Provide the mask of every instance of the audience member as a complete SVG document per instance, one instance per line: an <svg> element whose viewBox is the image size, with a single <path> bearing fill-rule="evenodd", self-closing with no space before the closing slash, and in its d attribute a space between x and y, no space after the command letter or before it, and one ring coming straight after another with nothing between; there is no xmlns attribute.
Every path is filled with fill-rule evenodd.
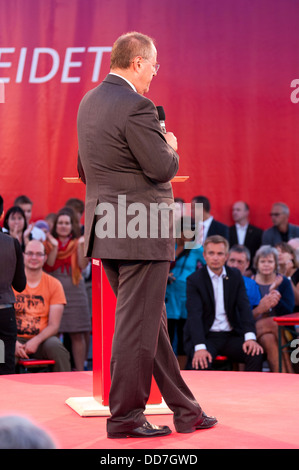
<svg viewBox="0 0 299 470"><path fill-rule="evenodd" d="M174 218L175 223L179 222L182 216L183 217L185 215L184 208L185 201L183 198L175 197L174 200L175 205Z"/></svg>
<svg viewBox="0 0 299 470"><path fill-rule="evenodd" d="M246 275L247 271L250 261L250 252L245 246L241 245L234 245L229 252L229 256L227 262L227 266L238 268L243 276L244 281L247 293L251 306L252 312L254 317L257 317L266 312L268 312L272 305L271 299L267 296L262 297L260 291L259 287L255 280L251 278Z"/></svg>
<svg viewBox="0 0 299 470"><path fill-rule="evenodd" d="M165 300L168 323L168 329L171 342L175 352L176 352L181 369L184 369L186 362L186 358L184 350L183 335L183 330L187 315L186 304L186 278L197 269L199 264L201 265L205 264L202 246L194 243L192 248L188 245L195 239L195 223L189 216L181 217L179 222L180 226L180 235L176 240L176 248L175 261L171 264L167 287ZM176 349L174 346L174 341L176 341Z"/></svg>
<svg viewBox="0 0 299 470"><path fill-rule="evenodd" d="M4 201L2 196L0 194L0 220L2 220L4 216ZM2 231L1 227L0 226L0 231Z"/></svg>
<svg viewBox="0 0 299 470"><path fill-rule="evenodd" d="M292 238L287 242L294 250L296 255L296 259L299 264L299 238Z"/></svg>
<svg viewBox="0 0 299 470"><path fill-rule="evenodd" d="M207 264L187 278L187 310L188 314L185 327L185 349L189 359L188 368L197 369L210 369L213 361L218 354L224 355L234 362L245 363L245 371L261 371L263 359L262 348L256 341L254 321L245 287L243 277L238 269L224 266L228 255L229 243L225 238L220 236L212 236L207 238L204 244L204 257Z"/></svg>
<svg viewBox="0 0 299 470"><path fill-rule="evenodd" d="M84 213L85 206L84 202L80 199L76 198L71 198L67 200L65 204L65 207L68 207L72 208L74 212L77 217L81 230L81 233L83 236L84 232L84 227L81 223L81 220Z"/></svg>
<svg viewBox="0 0 299 470"><path fill-rule="evenodd" d="M56 449L56 445L49 433L26 418L21 416L11 415L0 417L0 449L41 449Z"/></svg>
<svg viewBox="0 0 299 470"><path fill-rule="evenodd" d="M5 215L3 225L4 231L14 238L17 239L20 244L23 252L24 251L26 242L28 241L28 238L25 238L25 233L27 228L27 224L24 212L19 206L14 206L9 208Z"/></svg>
<svg viewBox="0 0 299 470"><path fill-rule="evenodd" d="M257 250L261 245L262 236L263 230L253 225L249 222L250 211L247 203L243 201L238 201L233 204L232 211L232 217L234 221L234 225L229 227L229 238L230 246L239 245L244 245L249 249L250 253L250 258L252 261ZM251 263L248 268L251 269Z"/></svg>
<svg viewBox="0 0 299 470"><path fill-rule="evenodd" d="M45 234L46 235L50 230L49 224L48 224L46 220L39 220L34 223L34 227L36 227L42 230Z"/></svg>
<svg viewBox="0 0 299 470"><path fill-rule="evenodd" d="M203 232L202 233L201 237L204 243L206 238L212 235L220 235L229 241L229 230L228 226L214 219L214 218L211 214L211 207L210 202L208 198L204 196L196 196L192 198L191 205L192 217L196 220L200 220L199 225L199 232ZM200 216L202 214L196 215L196 208L195 204L202 204L202 212L203 222L201 221Z"/></svg>
<svg viewBox="0 0 299 470"><path fill-rule="evenodd" d="M262 245L269 245L274 246L282 241L288 242L291 238L299 237L299 226L294 225L289 223L290 212L289 208L286 204L281 202L273 203L270 215L272 219L273 226L263 232L262 241Z"/></svg>
<svg viewBox="0 0 299 470"><path fill-rule="evenodd" d="M255 314L257 337L267 356L267 359L271 372L279 372L278 347L278 328L277 324L273 319L274 316L279 316L293 312L294 306L294 294L289 280L281 274L277 274L278 266L278 253L276 249L268 244L260 247L256 254L254 261L254 266L256 270L256 274L254 278L260 288L262 297L268 296L269 304L269 310L259 315ZM292 367L286 350L284 350L282 368L283 372L292 372Z"/></svg>
<svg viewBox="0 0 299 470"><path fill-rule="evenodd" d="M81 235L84 235L84 226L81 221L84 213L85 206L84 202L80 199L76 198L70 198L65 202L65 207L70 207L74 212L77 218L79 226L80 224ZM92 267L91 260L89 260L88 264L82 271L82 275L85 283L85 287L87 295L88 301L89 306L90 318L92 318ZM86 341L88 344L90 334L88 331L86 334ZM88 357L86 357L85 368L89 367L88 366Z"/></svg>
<svg viewBox="0 0 299 470"><path fill-rule="evenodd" d="M281 242L275 246L278 252L278 272L281 274L286 276L290 281L293 289L295 300L295 306L294 311L299 311L299 263L297 259L295 250L290 244L285 242Z"/></svg>
<svg viewBox="0 0 299 470"><path fill-rule="evenodd" d="M244 245L238 245L236 244L231 247L229 251L228 259L226 264L230 267L239 269L243 277L247 294L252 310L258 306L261 300L261 296L259 288L256 282L252 279L246 275L249 267L251 258L249 249Z"/></svg>
<svg viewBox="0 0 299 470"><path fill-rule="evenodd" d="M65 348L57 336L66 300L63 288L60 282L56 279L43 271L43 266L46 260L45 248L42 242L35 240L31 240L26 246L24 256L25 272L27 280L25 289L20 293L14 292L16 299L15 305L17 326L17 338L15 354L17 359L21 358L52 359L56 361L53 367L53 372L67 371L71 371L69 353Z"/></svg>
<svg viewBox="0 0 299 470"><path fill-rule="evenodd" d="M14 355L17 331L14 306L15 298L12 287L17 291L22 291L26 284L26 278L24 268L22 251L18 241L7 234L3 233L0 228L0 261L2 269L0 271L0 300L1 298L0 310L0 375L15 373L15 366ZM2 217L3 211L3 199L0 195L0 218Z"/></svg>
<svg viewBox="0 0 299 470"><path fill-rule="evenodd" d="M80 233L80 227L72 209L68 208L63 208L58 213L53 227L52 234L58 242L58 249L56 258L54 264L49 264L49 258L43 267L46 271L61 281L64 289L67 301L62 318L60 328L60 333L68 333L71 339L71 345L75 368L78 370L84 370L84 363L87 353L89 345L87 342L87 333L90 333L91 327L87 295L81 271L87 266L88 260L84 256L84 238ZM46 253L50 252L53 248L52 244L46 241Z"/></svg>
<svg viewBox="0 0 299 470"><path fill-rule="evenodd" d="M51 233L53 228L56 217L56 213L52 212L48 214L45 218L45 220L49 227L49 232Z"/></svg>
<svg viewBox="0 0 299 470"><path fill-rule="evenodd" d="M31 239L35 239L43 241L46 239L44 232L33 223L31 219L32 217L32 209L33 203L29 198L28 196L24 195L20 195L15 199L14 204L16 206L20 207L24 212L26 220L27 228L25 234L25 238L29 240Z"/></svg>

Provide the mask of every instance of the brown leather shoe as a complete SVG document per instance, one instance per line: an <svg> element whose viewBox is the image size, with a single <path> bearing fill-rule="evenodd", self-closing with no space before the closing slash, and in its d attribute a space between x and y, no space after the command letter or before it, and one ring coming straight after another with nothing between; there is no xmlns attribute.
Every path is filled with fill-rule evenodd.
<svg viewBox="0 0 299 470"><path fill-rule="evenodd" d="M207 416L203 411L201 418L198 421L198 422L194 424L191 428L182 431L178 431L178 432L183 433L189 433L193 432L197 430L206 429L210 428L214 426L218 423L217 419L215 417L211 417Z"/></svg>
<svg viewBox="0 0 299 470"><path fill-rule="evenodd" d="M139 438L158 437L162 437L171 434L171 429L167 426L159 426L151 424L146 421L143 425L130 431L118 432L113 433L109 432L107 434L107 438L123 438L132 437Z"/></svg>

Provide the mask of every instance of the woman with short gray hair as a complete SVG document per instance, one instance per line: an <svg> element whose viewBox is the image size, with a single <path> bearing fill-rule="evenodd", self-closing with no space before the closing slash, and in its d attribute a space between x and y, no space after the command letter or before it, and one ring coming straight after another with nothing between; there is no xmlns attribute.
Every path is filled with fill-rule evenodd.
<svg viewBox="0 0 299 470"><path fill-rule="evenodd" d="M260 343L267 355L267 361L272 372L279 372L278 337L278 326L272 317L292 313L294 309L294 296L291 284L287 277L278 273L278 253L277 249L269 245L265 245L260 247L255 256L254 261L254 266L256 270L256 274L254 278L258 285L264 302L268 305L268 309L265 313L255 316L256 324L257 341ZM284 349L282 371L291 373L293 370L287 351Z"/></svg>

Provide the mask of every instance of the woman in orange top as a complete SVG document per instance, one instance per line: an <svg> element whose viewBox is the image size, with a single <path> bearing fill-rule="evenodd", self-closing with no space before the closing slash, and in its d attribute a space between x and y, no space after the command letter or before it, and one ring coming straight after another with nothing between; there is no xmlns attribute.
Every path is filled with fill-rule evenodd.
<svg viewBox="0 0 299 470"><path fill-rule="evenodd" d="M91 322L90 318L87 294L83 278L81 272L87 265L89 261L84 255L84 237L80 235L80 228L72 209L68 208L63 208L57 214L52 231L51 242L47 241L45 243L47 253L49 253L48 259L44 267L47 272L60 280L64 288L67 303L65 307L60 327L60 332L69 334L71 341L72 351L74 363L76 370L84 370L84 363L87 353L89 335L91 328Z"/></svg>

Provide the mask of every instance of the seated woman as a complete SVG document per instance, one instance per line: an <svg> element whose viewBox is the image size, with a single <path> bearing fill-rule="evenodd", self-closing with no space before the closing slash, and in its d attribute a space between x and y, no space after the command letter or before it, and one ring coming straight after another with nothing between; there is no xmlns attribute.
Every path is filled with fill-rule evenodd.
<svg viewBox="0 0 299 470"><path fill-rule="evenodd" d="M294 311L299 311L299 263L296 256L296 252L294 248L290 244L285 242L281 242L275 246L278 252L278 269L279 273L285 275L290 280L293 290L295 298L295 306Z"/></svg>
<svg viewBox="0 0 299 470"><path fill-rule="evenodd" d="M81 272L87 265L89 261L84 255L83 248L84 238L81 234L80 228L78 222L72 209L65 207L59 211L56 217L52 231L52 238L44 242L48 256L47 260L44 266L45 271L61 281L63 286L67 302L64 309L59 332L63 334L68 334L71 340L71 348L75 367L77 371L84 370L84 363L88 349L91 325L87 295L83 278Z"/></svg>
<svg viewBox="0 0 299 470"><path fill-rule="evenodd" d="M266 299L268 303L268 311L260 315L255 317L256 325L257 340L261 345L266 353L269 366L272 372L279 372L278 335L278 326L272 317L292 313L294 309L294 294L290 282L286 276L277 273L278 267L278 252L273 246L263 245L256 253L254 260L254 267L256 270L255 280L259 286L262 297ZM293 371L288 353L284 348L283 358L282 371L292 373Z"/></svg>
<svg viewBox="0 0 299 470"><path fill-rule="evenodd" d="M4 229L3 231L6 232L14 238L16 238L19 242L23 252L24 250L27 239L28 242L28 237L26 237L26 233L27 225L25 214L21 208L17 206L12 206L6 212L3 225Z"/></svg>
<svg viewBox="0 0 299 470"><path fill-rule="evenodd" d="M199 267L205 263L203 255L203 247L195 243L195 222L189 217L185 216L178 219L179 228L176 240L176 246L175 261L171 264L166 293L165 302L167 315L169 336L174 349L177 355L181 370L185 368L186 359L183 343L183 331L185 322L187 317L186 302L186 279L191 274Z"/></svg>

